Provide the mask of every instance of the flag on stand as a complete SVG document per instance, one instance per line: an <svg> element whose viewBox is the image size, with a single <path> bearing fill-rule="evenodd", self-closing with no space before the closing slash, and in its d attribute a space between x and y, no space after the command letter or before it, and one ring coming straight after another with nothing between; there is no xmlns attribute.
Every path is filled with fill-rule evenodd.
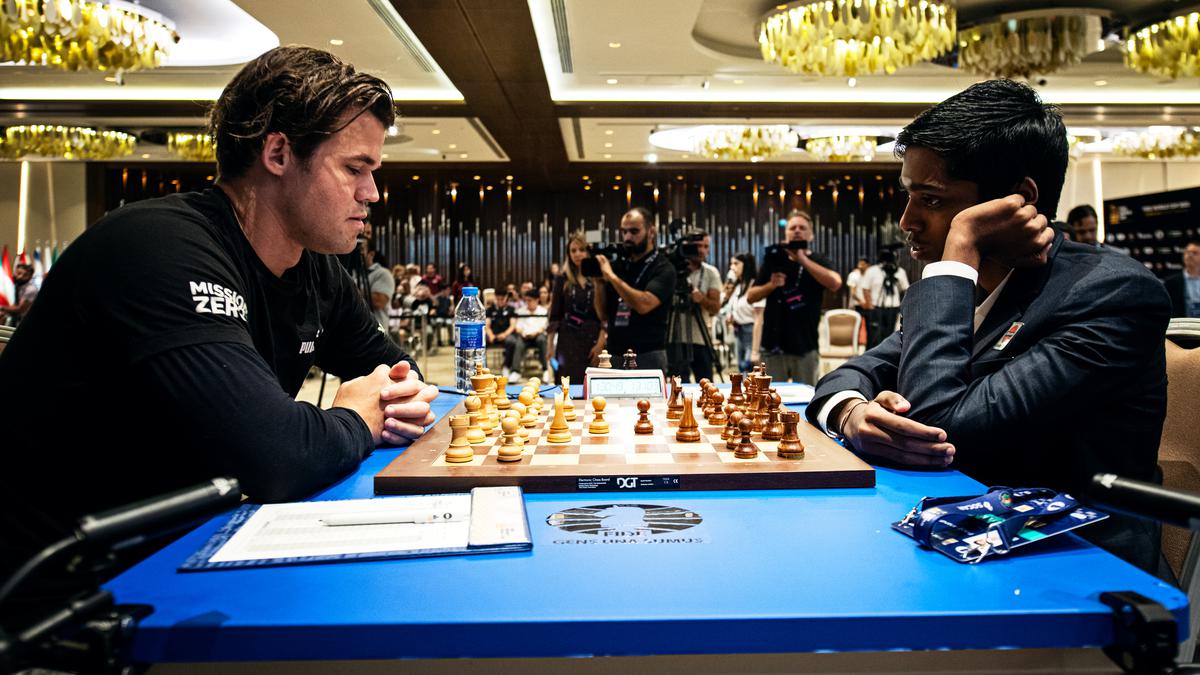
<svg viewBox="0 0 1200 675"><path fill-rule="evenodd" d="M53 261L52 251L48 241L42 249L42 260L44 268L44 273L48 273L52 265Z"/></svg>
<svg viewBox="0 0 1200 675"><path fill-rule="evenodd" d="M10 305L15 304L15 286L12 276L9 254L7 245L4 244L2 254L0 257L0 306Z"/></svg>
<svg viewBox="0 0 1200 675"><path fill-rule="evenodd" d="M45 270L42 261L42 257L39 248L35 247L33 253L33 278L40 280L44 275Z"/></svg>

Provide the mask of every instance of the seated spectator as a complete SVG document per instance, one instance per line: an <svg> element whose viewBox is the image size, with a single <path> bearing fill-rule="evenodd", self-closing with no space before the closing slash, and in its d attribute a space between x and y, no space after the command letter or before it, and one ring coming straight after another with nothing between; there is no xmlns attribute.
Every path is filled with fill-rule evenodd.
<svg viewBox="0 0 1200 675"><path fill-rule="evenodd" d="M462 296L462 289L465 287L476 287L478 286L473 275L471 266L464 262L459 264L455 281L450 289L455 307Z"/></svg>
<svg viewBox="0 0 1200 675"><path fill-rule="evenodd" d="M1100 245L1097 238L1098 226L1098 215L1092 206L1084 204L1073 208L1068 212L1067 222L1073 234L1073 240L1086 245L1096 246Z"/></svg>
<svg viewBox="0 0 1200 675"><path fill-rule="evenodd" d="M508 373L510 382L517 382L520 378L526 347L535 347L538 352L538 359L545 371L548 318L548 308L538 302L538 292L531 287L524 292L525 305L516 311L515 332L507 339L513 341Z"/></svg>
<svg viewBox="0 0 1200 675"><path fill-rule="evenodd" d="M485 329L486 345L502 345L504 350L503 368L507 369L512 360L512 356L515 346L515 341L509 339L516 331L515 316L515 310L506 303L501 301L494 294L485 294Z"/></svg>
<svg viewBox="0 0 1200 675"><path fill-rule="evenodd" d="M425 272L421 279L430 290L431 295L437 296L446 291L446 286L443 277L437 273L436 267L431 263L426 265Z"/></svg>

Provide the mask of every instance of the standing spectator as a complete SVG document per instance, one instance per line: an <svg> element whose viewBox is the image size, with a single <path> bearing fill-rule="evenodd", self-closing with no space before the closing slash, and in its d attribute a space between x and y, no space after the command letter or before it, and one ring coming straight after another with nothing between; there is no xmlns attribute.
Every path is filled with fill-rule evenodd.
<svg viewBox="0 0 1200 675"><path fill-rule="evenodd" d="M690 297L693 306L700 308L703 324L698 326L694 312L678 312L674 320L679 332L667 338L678 341L669 345L671 375L679 375L683 382L713 378L713 354L706 345L705 334L711 343L712 330L712 318L720 309L721 278L718 269L705 262L710 249L710 239L707 233L701 230L691 230L685 235L688 240L695 240L695 254L687 256L688 274L687 281L691 288ZM686 356L689 349L691 353L690 359Z"/></svg>
<svg viewBox="0 0 1200 675"><path fill-rule="evenodd" d="M435 265L431 263L426 265L425 272L422 280L429 289L432 296L439 296L446 288L443 277L437 273Z"/></svg>
<svg viewBox="0 0 1200 675"><path fill-rule="evenodd" d="M1171 300L1173 317L1187 317L1196 318L1200 317L1200 240L1194 239L1187 242L1182 256L1184 269L1177 273L1165 278L1164 282Z"/></svg>
<svg viewBox="0 0 1200 675"><path fill-rule="evenodd" d="M558 262L552 262L544 274L544 276L540 287L551 291L562 275L562 268Z"/></svg>
<svg viewBox="0 0 1200 675"><path fill-rule="evenodd" d="M388 310L396 290L396 283L393 275L387 268L387 261L383 254L377 250L374 241L369 241L367 251L367 276L369 291L369 302L373 316L377 322L386 332L389 325L389 314Z"/></svg>
<svg viewBox="0 0 1200 675"><path fill-rule="evenodd" d="M1086 245L1096 246L1100 245L1097 238L1098 219L1097 214L1092 206L1086 204L1073 207L1068 213L1067 222L1073 234L1073 240Z"/></svg>
<svg viewBox="0 0 1200 675"><path fill-rule="evenodd" d="M761 346L768 370L775 382L796 381L815 384L818 364L818 331L824 290L837 291L842 285L841 275L832 269L833 265L827 258L810 250L814 236L811 217L803 211L793 211L788 218L785 232L786 242L784 247L769 249L754 284L745 294L751 303L766 298ZM804 242L799 249L790 248L791 242Z"/></svg>
<svg viewBox="0 0 1200 675"><path fill-rule="evenodd" d="M554 287L549 314L549 352L557 363L555 370L556 377L569 376L574 383L582 384L586 368L595 362L606 341L606 332L602 327L594 306L595 282L582 275L580 267L582 260L589 257L586 240L582 233L577 233L568 241L568 254L563 274Z"/></svg>
<svg viewBox="0 0 1200 675"><path fill-rule="evenodd" d="M747 301L746 293L757 274L757 267L754 254L743 252L734 256L730 263L730 274L732 281L727 290L723 314L727 325L732 328L735 338L736 365L740 372L749 372L753 364L758 359L759 343L761 337L762 319L766 303L765 297L752 304Z"/></svg>
<svg viewBox="0 0 1200 675"><path fill-rule="evenodd" d="M476 287L478 286L473 275L471 267L468 263L463 262L459 264L455 280L452 286L452 291L453 301L456 307L462 296L462 289L466 287Z"/></svg>
<svg viewBox="0 0 1200 675"><path fill-rule="evenodd" d="M41 279L34 276L34 267L26 263L20 263L16 265L13 279L15 288L14 294L17 302L12 305L0 307L0 317L6 318L12 326L17 326L29 310L40 289Z"/></svg>
<svg viewBox="0 0 1200 675"><path fill-rule="evenodd" d="M864 257L859 257L856 266L847 276L845 282L849 292L849 301L850 307L862 313L863 296L862 295L862 278L869 266L869 261Z"/></svg>
<svg viewBox="0 0 1200 675"><path fill-rule="evenodd" d="M527 347L535 347L538 352L538 359L542 364L542 369L545 369L547 339L546 334L548 322L548 308L538 303L538 292L530 288L524 292L525 305L516 311L515 333L508 338L514 342L509 367L509 382L517 382L521 376L525 351Z"/></svg>
<svg viewBox="0 0 1200 675"><path fill-rule="evenodd" d="M863 275L861 282L865 310L868 318L868 349L877 345L893 333L900 310L902 296L908 290L909 282L905 271L897 266L894 251L887 249L879 251L878 264L870 267Z"/></svg>

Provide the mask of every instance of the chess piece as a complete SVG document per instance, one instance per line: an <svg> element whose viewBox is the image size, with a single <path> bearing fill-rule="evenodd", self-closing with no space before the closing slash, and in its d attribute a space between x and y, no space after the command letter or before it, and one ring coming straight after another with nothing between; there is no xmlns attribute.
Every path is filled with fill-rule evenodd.
<svg viewBox="0 0 1200 675"><path fill-rule="evenodd" d="M594 413L588 427L588 432L591 434L601 435L609 433L609 425L604 416L604 410L606 406L606 400L602 397L596 397L591 400Z"/></svg>
<svg viewBox="0 0 1200 675"><path fill-rule="evenodd" d="M677 420L681 419L683 410L682 393L682 389L678 378L672 375L671 380L671 391L668 403L666 416L668 420Z"/></svg>
<svg viewBox="0 0 1200 675"><path fill-rule="evenodd" d="M735 409L729 416L728 422L724 432L722 433L721 438L727 441L726 446L726 450L735 450L738 444L740 433L740 423L745 417L744 413Z"/></svg>
<svg viewBox="0 0 1200 675"><path fill-rule="evenodd" d="M612 369L611 356L606 350L602 350L598 357L598 368Z"/></svg>
<svg viewBox="0 0 1200 675"><path fill-rule="evenodd" d="M711 411L707 418L709 425L714 426L722 426L726 424L727 420L726 414L724 411L724 396L719 390L712 394L710 399L711 407Z"/></svg>
<svg viewBox="0 0 1200 675"><path fill-rule="evenodd" d="M757 456L758 449L751 440L752 426L750 419L744 419L739 423L740 441L734 451L734 457L741 459L751 459Z"/></svg>
<svg viewBox="0 0 1200 675"><path fill-rule="evenodd" d="M507 377L501 375L496 377L495 407L501 411L505 411L509 410L511 406L511 402L508 397L507 392Z"/></svg>
<svg viewBox="0 0 1200 675"><path fill-rule="evenodd" d="M474 457L474 453L467 435L470 423L469 416L463 415L455 415L450 417L450 428L453 435L445 455L445 460L450 463L461 463L470 462Z"/></svg>
<svg viewBox="0 0 1200 675"><path fill-rule="evenodd" d="M564 412L563 395L560 393L555 395L554 410L554 415L548 429L547 441L552 444L565 444L570 442L572 438L570 431L565 418Z"/></svg>
<svg viewBox="0 0 1200 675"><path fill-rule="evenodd" d="M783 428L783 436L777 448L777 455L783 459L803 459L805 448L798 434L798 424L800 420L800 413L791 410L782 412L781 417Z"/></svg>
<svg viewBox="0 0 1200 675"><path fill-rule="evenodd" d="M712 383L708 378L701 378L698 383L700 393L696 401L696 408L702 411L702 415L707 408L710 392L709 388Z"/></svg>
<svg viewBox="0 0 1200 675"><path fill-rule="evenodd" d="M527 409L524 405L518 402L513 402L511 408L506 414L507 417L513 417L517 419L519 424L518 435L524 440L529 439L529 433L524 424L524 419Z"/></svg>
<svg viewBox="0 0 1200 675"><path fill-rule="evenodd" d="M623 357L623 369L628 370L637 369L638 367L636 359L636 353L631 349L627 349Z"/></svg>
<svg viewBox="0 0 1200 675"><path fill-rule="evenodd" d="M535 410L532 406L533 396L527 388L518 395L518 402L521 407L522 416L520 421L522 426L526 428L533 428L537 423L537 415Z"/></svg>
<svg viewBox="0 0 1200 675"><path fill-rule="evenodd" d="M741 373L730 373L729 377L731 385L731 389L728 398L728 403L737 407L744 405L745 399L742 389L742 385L743 377Z"/></svg>
<svg viewBox="0 0 1200 675"><path fill-rule="evenodd" d="M775 390L771 390L768 395L768 417L762 432L762 439L765 441L777 441L781 440L784 430L780 417L781 396Z"/></svg>
<svg viewBox="0 0 1200 675"><path fill-rule="evenodd" d="M478 396L472 395L465 398L464 405L469 417L469 424L468 439L471 444L482 444L486 439L486 433L483 431L480 420L481 410L481 402Z"/></svg>
<svg viewBox="0 0 1200 675"><path fill-rule="evenodd" d="M755 400L754 413L751 417L753 431L756 433L761 433L766 424L768 416L771 376L759 375L755 377Z"/></svg>
<svg viewBox="0 0 1200 675"><path fill-rule="evenodd" d="M690 396L684 396L684 406L683 415L676 436L677 442L699 442L700 435L692 404L692 400Z"/></svg>
<svg viewBox="0 0 1200 675"><path fill-rule="evenodd" d="M561 385L564 398L564 417L569 422L575 421L576 417L575 407L572 401L570 391L570 376L563 376Z"/></svg>
<svg viewBox="0 0 1200 675"><path fill-rule="evenodd" d="M494 395L490 390L486 389L483 393L478 396L481 402L480 419L480 425L486 436L490 435L492 431L497 429L499 422L494 403Z"/></svg>
<svg viewBox="0 0 1200 675"><path fill-rule="evenodd" d="M720 407L714 408L714 401L719 392L715 384L709 383L706 388L706 395L705 404L702 409L702 413L705 419L711 422L710 418L716 411Z"/></svg>
<svg viewBox="0 0 1200 675"><path fill-rule="evenodd" d="M653 423L649 420L648 413L650 408L650 404L648 400L642 399L637 401L636 405L639 412L639 416L634 428L634 433L639 435L646 434L652 434L654 430Z"/></svg>
<svg viewBox="0 0 1200 675"><path fill-rule="evenodd" d="M519 439L516 432L518 425L517 421L510 417L505 417L501 423L502 435L502 442L497 452L497 460L501 462L511 462L520 461L523 455L523 445L519 443Z"/></svg>

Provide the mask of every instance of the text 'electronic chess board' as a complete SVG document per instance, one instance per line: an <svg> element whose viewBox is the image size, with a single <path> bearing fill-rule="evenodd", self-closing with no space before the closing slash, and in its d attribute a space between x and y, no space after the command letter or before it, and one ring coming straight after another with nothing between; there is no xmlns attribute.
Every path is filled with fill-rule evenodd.
<svg viewBox="0 0 1200 675"><path fill-rule="evenodd" d="M591 401L574 400L576 415L566 424L569 442L553 444L548 439L555 408L553 399L546 399L534 425L527 427L519 461L499 460L500 453L512 450L504 446L499 425L485 434L483 442L470 445L471 457L447 462L446 455L452 438L450 419L467 411L462 403L374 477L376 494L408 494L464 491L477 486L519 485L527 492L609 491L670 489L695 490L872 487L875 483L874 469L803 420L796 427L804 448L802 459L783 459L777 452L779 441L768 441L755 434L756 456L740 459L721 436L726 426L711 425L695 410L699 442L679 442L676 437L681 421L667 419L667 400L651 400L647 417L654 428L650 434L635 434L640 418L636 400L607 400L602 412L609 429L607 435L588 432L595 415Z"/></svg>

